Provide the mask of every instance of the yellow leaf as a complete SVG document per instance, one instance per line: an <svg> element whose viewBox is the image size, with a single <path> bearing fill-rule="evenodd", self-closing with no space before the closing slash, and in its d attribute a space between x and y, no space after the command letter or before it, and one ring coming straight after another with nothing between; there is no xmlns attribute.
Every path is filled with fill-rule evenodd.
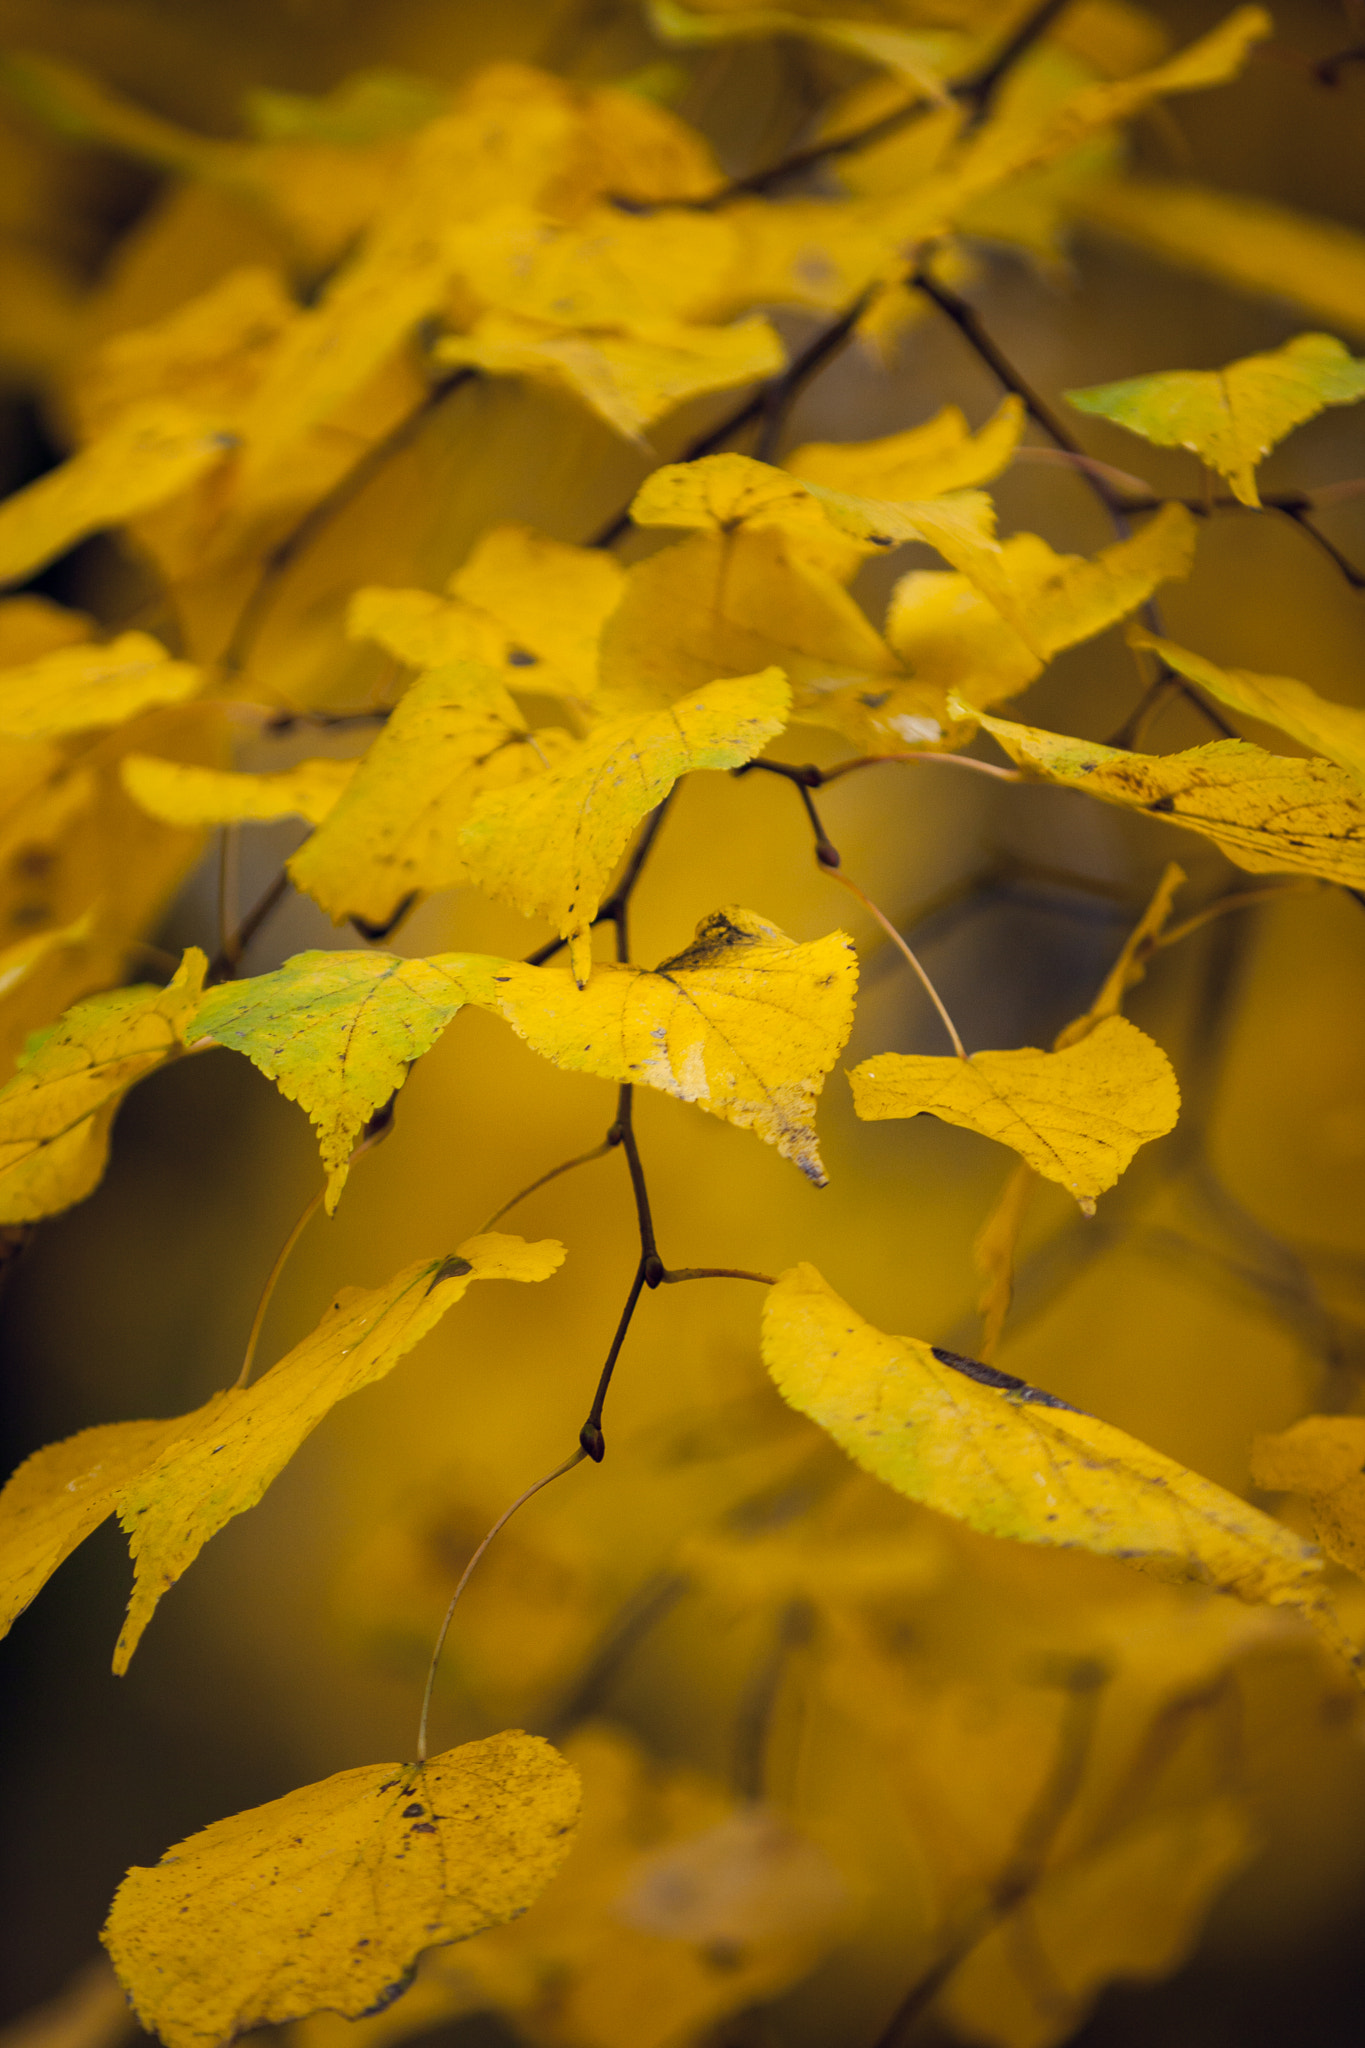
<svg viewBox="0 0 1365 2048"><path fill-rule="evenodd" d="M125 756L120 768L123 786L145 812L168 823L182 826L217 825L237 820L272 820L298 815L316 826L328 815L353 778L357 762L323 757L299 763L295 768L275 773L247 773L210 769L135 753Z"/></svg>
<svg viewBox="0 0 1365 2048"><path fill-rule="evenodd" d="M467 334L443 338L434 354L445 365L467 365L495 375L528 375L572 391L621 434L639 440L647 428L688 399L777 375L787 360L779 337L766 319L756 315L725 326L703 326L663 320L642 322L623 332L575 332L496 312L485 315Z"/></svg>
<svg viewBox="0 0 1365 2048"><path fill-rule="evenodd" d="M346 627L349 638L375 641L402 663L418 669L444 668L457 662L474 661L496 667L503 659L505 639L496 624L463 605L426 590L365 586L354 593L347 608Z"/></svg>
<svg viewBox="0 0 1365 2048"><path fill-rule="evenodd" d="M372 952L312 951L295 956L273 973L220 985L206 995L187 1034L188 1043L212 1042L244 1054L308 1114L317 1129L328 1181L327 1210L332 1213L347 1178L349 1157L366 1124L404 1083L411 1063L428 1050L461 1006L462 997L433 963Z"/></svg>
<svg viewBox="0 0 1365 2048"><path fill-rule="evenodd" d="M590 927L633 829L663 799L679 776L700 769L729 769L753 758L784 727L791 693L780 670L770 667L757 676L715 682L664 711L608 721L545 773L513 789L480 796L460 833L460 846L472 880L529 916L545 916L569 942L572 966L581 986L591 967Z"/></svg>
<svg viewBox="0 0 1365 2048"><path fill-rule="evenodd" d="M755 1133L795 1162L817 1186L826 1183L813 1124L814 1102L851 1028L858 965L850 941L839 931L802 946L750 911L731 908L704 919L691 946L654 969L598 964L582 989L568 971L475 955L446 954L435 961L465 999L503 1016L535 1050L565 1069L656 1088Z"/></svg>
<svg viewBox="0 0 1365 2048"><path fill-rule="evenodd" d="M947 98L941 74L950 67L960 69L973 47L970 38L950 30L913 31L873 21L849 20L770 8L742 8L696 14L676 0L649 0L648 12L655 31L666 40L686 45L787 36L804 38L886 68L937 102Z"/></svg>
<svg viewBox="0 0 1365 2048"><path fill-rule="evenodd" d="M1057 555L1039 535L1019 534L1001 544L1001 570L1012 594L1008 611L977 591L966 576L933 571L913 571L896 585L887 616L885 635L920 684L958 693L976 704L988 705L1026 688L1055 653L1098 634L1143 603L1162 582L1188 574L1197 538L1197 522L1183 506L1167 505L1138 535L1103 549L1093 558Z"/></svg>
<svg viewBox="0 0 1365 2048"><path fill-rule="evenodd" d="M1319 1415L1305 1417L1285 1432L1256 1436L1252 1446L1251 1477L1257 1487L1303 1495L1311 1509L1315 1537L1327 1554L1356 1573L1365 1576L1365 1416Z"/></svg>
<svg viewBox="0 0 1365 2048"><path fill-rule="evenodd" d="M1141 1145L1173 1129L1179 1110L1179 1091L1168 1059L1156 1044L1128 1020L1115 1016L1103 1020L1080 1042L1062 1051L1020 1050L980 1052L966 1059L889 1053L863 1062L850 1073L857 1113L868 1120L931 1114L1009 1145L1043 1176L1067 1188L1085 1208L1116 1182Z"/></svg>
<svg viewBox="0 0 1365 2048"><path fill-rule="evenodd" d="M22 666L0 669L0 738L46 738L120 724L153 706L179 702L197 693L203 679L199 670L187 663L171 659L159 642L140 632L128 632L107 643L62 647Z"/></svg>
<svg viewBox="0 0 1365 2048"><path fill-rule="evenodd" d="M607 86L590 89L581 102L589 143L597 162L597 176L602 192L646 202L702 199L719 188L725 179L706 139L666 107L655 104L637 91Z"/></svg>
<svg viewBox="0 0 1365 2048"><path fill-rule="evenodd" d="M578 1814L580 1780L570 1764L542 1738L510 1731L448 1751L420 1765L382 1764L350 1770L214 1824L178 1844L155 1867L130 1869L116 1895L102 1938L142 2023L171 2048L212 2048L243 2031L332 2008L354 2019L389 2002L406 1988L420 1952L434 1944L458 1941L521 1915L549 1881L569 1849Z"/></svg>
<svg viewBox="0 0 1365 2048"><path fill-rule="evenodd" d="M453 596L491 619L504 639L499 658L508 661L511 686L562 693L585 702L592 697L597 683L598 643L602 627L620 601L627 579L622 567L607 550L563 543L526 526L507 524L485 533L448 585Z"/></svg>
<svg viewBox="0 0 1365 2048"><path fill-rule="evenodd" d="M1066 393L1075 409L1109 419L1157 445L1186 447L1229 480L1235 497L1248 506L1260 505L1254 473L1258 461L1295 427L1330 406L1352 404L1365 395L1365 361L1352 358L1341 342L1325 334L1304 334L1271 353L1241 359L1220 370L1164 372Z"/></svg>
<svg viewBox="0 0 1365 2048"><path fill-rule="evenodd" d="M107 1158L113 1117L130 1086L183 1051L183 1032L197 1005L207 961L198 948L189 948L173 981L165 989L145 986L117 990L80 1003L29 1041L13 1079L0 1091L0 1223L33 1221L85 1198L99 1182Z"/></svg>
<svg viewBox="0 0 1365 2048"><path fill-rule="evenodd" d="M1070 210L1086 224L1129 241L1167 260L1228 283L1239 290L1298 303L1307 313L1357 336L1365 338L1365 235L1341 223L1302 213L1259 197L1216 190L1196 184L1127 177L1085 186L1068 195Z"/></svg>
<svg viewBox="0 0 1365 2048"><path fill-rule="evenodd" d="M1294 1608L1330 1637L1335 1625L1319 1589L1321 1563L1313 1549L1266 1515L1114 1427L988 1367L913 1339L886 1335L872 1327L832 1291L813 1266L801 1264L782 1275L766 1299L763 1356L783 1398L828 1431L854 1460L902 1493L985 1534L1026 1543L1076 1548L1123 1559L1168 1579L1196 1581L1245 1599Z"/></svg>
<svg viewBox="0 0 1365 2048"><path fill-rule="evenodd" d="M1049 1872L1027 1898L1002 1915L951 1977L938 2008L955 2035L996 2048L1052 2048L1072 2037L1104 1985L1115 1979L1160 1979L1174 1971L1194 1947L1212 1902L1259 1846L1247 1802L1224 1795L1150 1816Z"/></svg>
<svg viewBox="0 0 1365 2048"><path fill-rule="evenodd" d="M1173 669L1234 710L1280 729L1299 743L1350 771L1359 782L1365 783L1365 710L1324 699L1303 682L1241 670L1221 668L1208 660L1143 631L1131 629L1128 637L1133 645L1152 650Z"/></svg>
<svg viewBox="0 0 1365 2048"><path fill-rule="evenodd" d="M562 737L532 736L497 673L465 662L428 672L406 692L324 823L288 861L294 883L314 897L337 923L354 916L383 927L409 895L455 885L468 877L458 835L476 797L486 789L505 787L541 770L551 750L566 744Z"/></svg>
<svg viewBox="0 0 1365 2048"><path fill-rule="evenodd" d="M0 599L0 666L11 667L32 662L56 650L88 641L95 631L95 622L86 614L60 606L45 597L26 594Z"/></svg>
<svg viewBox="0 0 1365 2048"><path fill-rule="evenodd" d="M975 436L958 407L949 405L921 426L875 440L849 443L806 443L784 459L784 468L804 482L883 500L927 500L955 490L986 483L1001 473L1012 459L1026 420L1022 401L1011 393Z"/></svg>
<svg viewBox="0 0 1365 2048"><path fill-rule="evenodd" d="M0 952L0 1000L7 996L26 979L36 965L53 952L62 948L81 946L90 938L94 925L93 913L88 911L68 925L39 933L18 942Z"/></svg>
<svg viewBox="0 0 1365 2048"><path fill-rule="evenodd" d="M171 497L223 461L232 441L211 420L169 400L132 407L100 438L0 504L0 581L22 581L91 533L117 525Z"/></svg>
<svg viewBox="0 0 1365 2048"><path fill-rule="evenodd" d="M1223 740L1169 756L1148 756L1022 726L981 714L979 721L1022 769L1040 779L1080 790L1102 800L1169 820L1213 839L1234 863L1252 872L1304 872L1355 887L1365 886L1365 801L1357 777L1332 763L1275 756L1241 740Z"/></svg>
<svg viewBox="0 0 1365 2048"><path fill-rule="evenodd" d="M113 1512L130 1536L136 1579L113 1667L124 1671L156 1606L210 1538L234 1516L254 1506L303 1441L337 1402L386 1375L463 1295L472 1279L544 1280L563 1260L562 1246L495 1234L470 1238L451 1259L417 1262L378 1290L344 1289L315 1331L252 1385L217 1394L198 1411L162 1422L129 1422L102 1426L37 1452L14 1474L0 1498L0 1582L7 1590L2 1612L12 1620L71 1549Z"/></svg>
<svg viewBox="0 0 1365 2048"><path fill-rule="evenodd" d="M256 87L245 95L245 111L253 132L265 141L313 140L348 146L406 137L450 108L450 90L430 79L394 69L376 68L349 74L327 93L319 96Z"/></svg>

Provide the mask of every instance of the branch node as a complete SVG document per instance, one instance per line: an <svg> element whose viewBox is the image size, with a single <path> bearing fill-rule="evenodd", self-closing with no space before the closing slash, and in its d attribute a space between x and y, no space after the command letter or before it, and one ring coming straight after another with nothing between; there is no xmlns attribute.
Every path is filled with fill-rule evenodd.
<svg viewBox="0 0 1365 2048"><path fill-rule="evenodd" d="M593 1462L601 1464L605 1454L605 1439L600 1424L590 1419L583 1424L579 1434L579 1441L582 1449Z"/></svg>

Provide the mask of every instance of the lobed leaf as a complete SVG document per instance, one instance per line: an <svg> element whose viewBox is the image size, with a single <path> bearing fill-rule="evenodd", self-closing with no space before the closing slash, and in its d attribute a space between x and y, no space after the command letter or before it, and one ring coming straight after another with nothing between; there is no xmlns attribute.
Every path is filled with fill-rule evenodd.
<svg viewBox="0 0 1365 2048"><path fill-rule="evenodd" d="M1106 418L1160 446L1182 446L1198 454L1205 464L1228 478L1235 496L1248 507L1260 505L1254 473L1257 463L1286 434L1327 407L1354 403L1365 395L1365 361L1352 358L1342 343L1325 334L1304 334L1275 351L1242 359L1216 371L1176 371L1143 376L1065 394L1076 410Z"/></svg>
<svg viewBox="0 0 1365 2048"><path fill-rule="evenodd" d="M188 663L171 659L160 642L141 632L127 632L104 644L85 643L59 648L23 665L0 669L0 739L47 738L121 724L153 706L180 702L200 690L202 671Z"/></svg>
<svg viewBox="0 0 1365 2048"><path fill-rule="evenodd" d="M1359 782L1365 783L1365 710L1324 699L1307 685L1296 680L1219 667L1203 657L1143 631L1131 629L1128 637L1133 645L1150 649L1165 663L1229 708L1274 726L1308 748L1351 772Z"/></svg>
<svg viewBox="0 0 1365 2048"><path fill-rule="evenodd" d="M207 768L131 752L120 763L121 780L128 794L148 814L170 824L182 826L217 825L243 820L274 820L298 815L316 826L326 818L355 775L357 762L320 757L276 773L249 773Z"/></svg>
<svg viewBox="0 0 1365 2048"><path fill-rule="evenodd" d="M1168 1579L1195 1581L1252 1601L1293 1608L1340 1646L1340 1634L1319 1587L1321 1561L1311 1547L1258 1510L1119 1430L1003 1373L922 1342L878 1332L837 1296L813 1267L802 1263L781 1276L766 1298L762 1350L772 1378L789 1404L824 1427L854 1460L900 1492L985 1534L1033 1544L1078 1548L1123 1559Z"/></svg>
<svg viewBox="0 0 1365 2048"><path fill-rule="evenodd" d="M1169 756L1149 756L1021 726L980 714L979 722L1026 773L1183 826L1213 840L1238 865L1252 872L1304 872L1357 888L1365 884L1365 800L1357 777L1330 762L1279 757L1241 740L1223 740Z"/></svg>
<svg viewBox="0 0 1365 2048"><path fill-rule="evenodd" d="M136 1421L102 1426L40 1450L15 1472L0 1496L0 1619L6 1629L65 1556L113 1512L128 1534L135 1567L134 1585L113 1668L123 1673L162 1595L176 1582L208 1540L232 1518L255 1505L296 1450L338 1401L385 1376L463 1295L473 1279L543 1280L561 1264L564 1248L550 1240L528 1245L519 1238L494 1234L472 1238L451 1259L417 1262L378 1290L345 1289L314 1332L254 1384L214 1395L199 1411L163 1422Z"/></svg>
<svg viewBox="0 0 1365 2048"><path fill-rule="evenodd" d="M143 985L116 990L78 1003L54 1023L30 1039L12 1079L0 1091L0 1223L28 1222L53 1213L87 1197L99 1182L107 1159L113 1119L129 1087L184 1051L184 1033L198 1003L208 961L198 948L189 948L172 982L164 988Z"/></svg>
<svg viewBox="0 0 1365 2048"><path fill-rule="evenodd" d="M798 1166L818 1186L826 1184L813 1122L815 1099L851 1028L858 968L851 943L841 931L800 945L751 912L731 907L702 921L691 946L654 969L598 964L581 989L568 971L475 955L446 954L435 961L465 999L503 1016L534 1049L565 1069L655 1088L755 1133Z"/></svg>
<svg viewBox="0 0 1365 2048"><path fill-rule="evenodd" d="M213 1824L170 1849L156 1866L128 1871L101 1935L140 2020L170 2048L214 2048L243 2031L302 2018L324 2007L356 2019L393 2001L409 1984L420 1952L434 1944L458 1941L521 1915L554 1875L571 1845L579 1807L579 1774L543 1738L508 1731L446 1752L421 1764L380 1764L349 1770Z"/></svg>
<svg viewBox="0 0 1365 2048"><path fill-rule="evenodd" d="M888 1053L863 1062L850 1073L857 1115L870 1121L929 1114L1007 1144L1042 1175L1068 1189L1085 1209L1117 1180L1142 1144L1170 1131L1179 1117L1179 1089L1166 1054L1133 1023L1117 1015L1104 1018L1080 1041L1062 1050L985 1051L963 1058Z"/></svg>
<svg viewBox="0 0 1365 2048"><path fill-rule="evenodd" d="M307 1112L317 1130L328 1181L326 1208L333 1212L347 1178L349 1157L366 1124L403 1084L412 1062L428 1050L464 1001L435 963L366 951L309 951L294 957L270 974L220 985L204 997L186 1039L193 1044L219 1043L243 1054Z"/></svg>
<svg viewBox="0 0 1365 2048"><path fill-rule="evenodd" d="M669 792L677 778L698 769L731 769L753 758L782 730L790 705L790 691L780 669L770 667L757 676L715 682L663 711L608 721L543 774L510 790L487 793L478 799L460 833L460 846L472 880L529 916L546 916L570 943L572 966L580 985L587 980L591 962L590 927L633 829Z"/></svg>

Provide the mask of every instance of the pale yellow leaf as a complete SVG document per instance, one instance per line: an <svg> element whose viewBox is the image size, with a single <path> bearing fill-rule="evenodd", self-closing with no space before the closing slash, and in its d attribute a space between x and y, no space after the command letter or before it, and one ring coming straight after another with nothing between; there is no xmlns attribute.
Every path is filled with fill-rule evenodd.
<svg viewBox="0 0 1365 2048"><path fill-rule="evenodd" d="M1365 709L1339 704L1318 695L1310 686L1289 678L1263 675L1240 669L1228 669L1141 630L1131 629L1128 637L1133 645L1150 649L1171 668L1233 710L1280 729L1307 748L1349 770L1359 782L1365 783Z"/></svg>
<svg viewBox="0 0 1365 2048"><path fill-rule="evenodd" d="M858 1115L868 1120L931 1114L1009 1145L1043 1176L1067 1188L1085 1208L1116 1182L1141 1145L1173 1129L1179 1113L1179 1090L1168 1059L1155 1042L1126 1019L1114 1015L1100 1022L1084 1039L1061 1051L1021 1050L979 1052L968 1059L887 1053L863 1062L850 1073Z"/></svg>
<svg viewBox="0 0 1365 2048"><path fill-rule="evenodd" d="M504 787L544 768L552 747L565 745L562 736L530 736L499 675L476 664L464 663L427 672L406 692L324 823L289 860L289 875L338 922L356 916L380 928L390 922L406 898L468 879L458 835L476 797L486 789Z"/></svg>
<svg viewBox="0 0 1365 2048"><path fill-rule="evenodd" d="M1353 404L1365 395L1365 361L1352 358L1344 345L1329 335L1305 333L1273 352L1244 358L1216 371L1170 371L1065 393L1075 409L1109 419L1157 445L1186 447L1229 480L1235 497L1248 506L1259 506L1254 469L1261 458L1294 428L1329 406Z"/></svg>
<svg viewBox="0 0 1365 2048"><path fill-rule="evenodd" d="M211 1042L241 1052L308 1113L317 1130L328 1180L327 1209L333 1211L346 1179L350 1155L366 1124L403 1084L412 1062L428 1050L458 1010L462 999L449 981L431 962L366 951L314 951L296 955L273 973L220 985L206 995L186 1036L189 1043Z"/></svg>
<svg viewBox="0 0 1365 2048"><path fill-rule="evenodd" d="M190 947L173 981L165 989L144 986L122 989L81 1002L29 1041L13 1078L0 1092L0 1223L33 1221L85 1198L99 1182L107 1158L113 1117L129 1087L183 1051L183 1034L198 1003L207 962L202 952Z"/></svg>
<svg viewBox="0 0 1365 2048"><path fill-rule="evenodd" d="M826 1181L812 1120L817 1096L851 1028L858 965L850 941L840 932L800 945L751 912L733 907L704 919L691 946L652 970L599 963L582 989L568 971L469 954L440 955L434 961L464 999L503 1016L534 1049L563 1068L658 1089L758 1134L820 1186Z"/></svg>
<svg viewBox="0 0 1365 2048"><path fill-rule="evenodd" d="M328 815L353 778L356 762L320 757L276 773L250 773L210 769L135 753L125 756L120 769L123 786L145 812L168 823L181 826L218 825L238 820L270 820L298 816L316 826Z"/></svg>
<svg viewBox="0 0 1365 2048"><path fill-rule="evenodd" d="M980 722L1026 773L1186 827L1212 839L1235 864L1254 872L1304 872L1355 887L1365 886L1365 797L1357 777L1333 763L1276 756L1241 740L1223 740L1169 756L1148 756L1019 725L980 714Z"/></svg>
<svg viewBox="0 0 1365 2048"><path fill-rule="evenodd" d="M577 980L586 981L591 961L589 929L633 829L662 801L679 776L701 769L730 769L752 759L783 728L792 696L781 671L771 667L756 676L716 682L665 710L606 722L546 772L509 790L486 793L477 800L459 836L469 876L481 887L530 916L546 917L569 943Z"/></svg>
<svg viewBox="0 0 1365 2048"><path fill-rule="evenodd" d="M512 1731L460 1746L421 1764L377 1764L350 1770L219 1822L175 1845L156 1866L128 1871L101 1935L143 2024L171 2048L215 2048L244 2030L302 2018L324 2007L354 2018L390 2002L406 1987L420 1952L434 1944L458 1941L521 1915L550 1880L570 1847L578 1816L579 1779L571 1765L542 1738Z"/></svg>
<svg viewBox="0 0 1365 2048"><path fill-rule="evenodd" d="M1311 1509L1315 1537L1327 1554L1359 1575L1365 1576L1365 1417L1350 1415L1309 1415L1281 1433L1258 1435L1252 1442L1251 1474L1254 1484L1265 1489L1302 1495Z"/></svg>
<svg viewBox="0 0 1365 2048"><path fill-rule="evenodd" d="M855 1461L904 1494L985 1534L1025 1543L1078 1548L1124 1560L1172 1580L1193 1580L1251 1601L1291 1607L1338 1644L1341 1640L1320 1590L1321 1562L1312 1548L1263 1513L1123 1432L997 1370L919 1341L878 1332L834 1293L812 1265L802 1264L783 1274L766 1298L763 1355L779 1390L791 1405L827 1430Z"/></svg>
<svg viewBox="0 0 1365 2048"><path fill-rule="evenodd" d="M103 436L0 504L0 581L22 581L88 535L119 524L177 494L223 460L232 442L213 420L171 401L156 401L129 409Z"/></svg>
<svg viewBox="0 0 1365 2048"><path fill-rule="evenodd" d="M815 442L802 445L784 460L784 468L804 482L882 500L927 500L951 491L989 482L1007 467L1016 449L1025 421L1023 402L1011 393L975 435L958 407L950 405L919 427L870 441L846 443Z"/></svg>

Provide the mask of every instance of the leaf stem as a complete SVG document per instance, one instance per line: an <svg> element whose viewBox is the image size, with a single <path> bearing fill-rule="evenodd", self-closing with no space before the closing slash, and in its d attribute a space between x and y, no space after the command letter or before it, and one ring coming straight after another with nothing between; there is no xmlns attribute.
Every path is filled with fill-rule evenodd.
<svg viewBox="0 0 1365 2048"><path fill-rule="evenodd" d="M417 1762L424 1763L427 1758L427 1733L432 1695L441 1657L451 1622L460 1599L474 1571L493 1540L522 1506L556 1479L566 1474L584 1460L587 1453L580 1447L565 1461L524 1490L492 1525L480 1542L463 1571L447 1608L435 1641L425 1683L417 1737Z"/></svg>
<svg viewBox="0 0 1365 2048"><path fill-rule="evenodd" d="M1177 943L1223 914L1290 894L1317 893L1325 884L1311 878L1296 882L1292 882L1226 895L1153 940L1153 950L1163 949Z"/></svg>
<svg viewBox="0 0 1365 2048"><path fill-rule="evenodd" d="M750 1281L769 1286L777 1284L773 1276L745 1269L698 1267L666 1270L661 1274L661 1284L671 1284L702 1279L737 1279Z"/></svg>
<svg viewBox="0 0 1365 2048"><path fill-rule="evenodd" d="M481 1227L479 1234L488 1232L517 1206L536 1192L562 1175L580 1166L605 1156L620 1141L609 1134L599 1145L552 1168L521 1190L505 1203Z"/></svg>
<svg viewBox="0 0 1365 2048"><path fill-rule="evenodd" d="M327 1190L325 1182L306 1205L287 1236L273 1264L261 1294L249 1334L241 1369L231 1391L239 1391L246 1387L250 1379L265 1319L272 1297L287 1261L304 1230L324 1201Z"/></svg>
<svg viewBox="0 0 1365 2048"><path fill-rule="evenodd" d="M238 965L247 947L284 897L290 886L290 879L286 869L282 868L220 948L209 967L205 980L209 984L234 977Z"/></svg>
<svg viewBox="0 0 1365 2048"><path fill-rule="evenodd" d="M833 878L851 891L878 922L902 953L914 971L934 1006L951 1040L956 1056L965 1061L968 1056L958 1031L936 988L919 960L895 926L865 892L845 873L827 868Z"/></svg>

